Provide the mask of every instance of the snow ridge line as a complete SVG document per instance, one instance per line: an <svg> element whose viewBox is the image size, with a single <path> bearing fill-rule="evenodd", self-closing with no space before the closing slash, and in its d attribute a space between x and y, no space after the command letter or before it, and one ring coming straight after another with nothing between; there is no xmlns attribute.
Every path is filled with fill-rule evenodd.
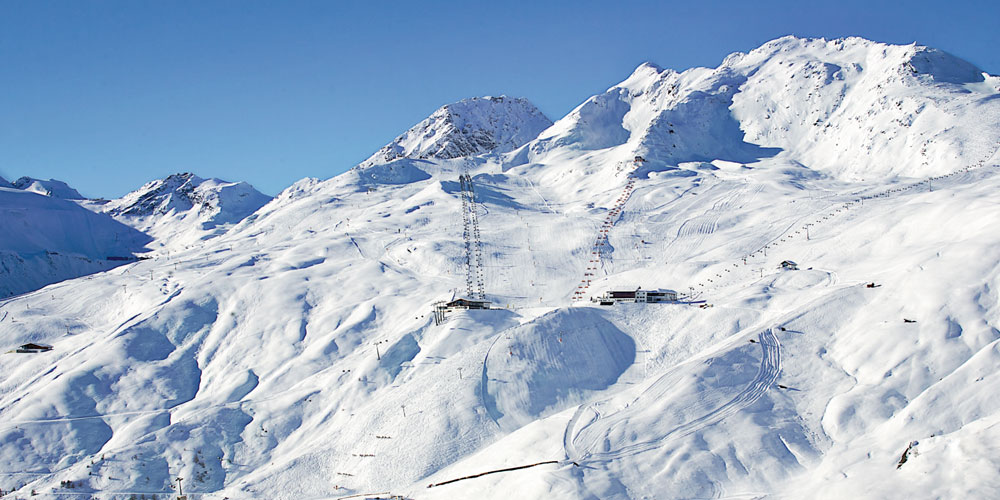
<svg viewBox="0 0 1000 500"><path fill-rule="evenodd" d="M780 344L772 329L768 328L757 336L762 349L761 364L753 380L737 395L717 408L693 420L684 423L672 429L658 439L632 444L613 451L592 453L587 451L576 462L595 461L607 461L619 459L655 449L717 423L749 406L758 400L775 384L781 368ZM571 461L576 453L575 427L583 411L588 409L596 413L587 426L601 419L601 414L588 405L580 408L568 424L564 439L567 455ZM655 386L656 382L647 390Z"/></svg>

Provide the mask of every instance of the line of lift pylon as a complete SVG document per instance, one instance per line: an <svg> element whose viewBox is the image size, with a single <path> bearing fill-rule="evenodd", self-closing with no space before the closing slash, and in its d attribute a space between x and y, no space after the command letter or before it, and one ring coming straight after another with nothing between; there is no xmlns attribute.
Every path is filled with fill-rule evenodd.
<svg viewBox="0 0 1000 500"><path fill-rule="evenodd" d="M572 300L577 301L586 299L586 294L601 262L607 256L608 238L610 231L619 218L624 206L634 190L636 178L634 172L641 162L637 160L632 163L632 168L626 176L627 181L620 195L616 198L615 203L608 212L598 231L597 236L591 248L590 257L582 279L573 294Z"/></svg>
<svg viewBox="0 0 1000 500"><path fill-rule="evenodd" d="M463 173L460 177L460 187L463 211L463 236L466 253L465 263L466 267L467 295L471 299L485 300L484 281L480 232L476 205L474 188L471 176Z"/></svg>

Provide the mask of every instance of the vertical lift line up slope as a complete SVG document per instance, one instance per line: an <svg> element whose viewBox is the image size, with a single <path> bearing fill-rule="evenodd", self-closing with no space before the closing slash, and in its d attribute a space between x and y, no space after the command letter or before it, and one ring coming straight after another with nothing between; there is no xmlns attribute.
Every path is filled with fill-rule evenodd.
<svg viewBox="0 0 1000 500"><path fill-rule="evenodd" d="M490 302L485 300L484 279L482 260L482 251L478 216L476 208L475 193L471 176L466 173L459 176L462 205L463 227L463 237L465 249L466 284L468 299L459 298L449 301L435 302L434 307L434 314L435 324L442 324L446 318L446 313L457 310L481 309L486 310L490 309Z"/></svg>

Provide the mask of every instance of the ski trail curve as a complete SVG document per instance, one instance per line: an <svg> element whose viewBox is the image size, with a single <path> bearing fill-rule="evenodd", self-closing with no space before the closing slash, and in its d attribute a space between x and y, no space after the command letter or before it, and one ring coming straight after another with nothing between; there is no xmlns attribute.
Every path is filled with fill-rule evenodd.
<svg viewBox="0 0 1000 500"><path fill-rule="evenodd" d="M672 253L685 254L702 247L707 237L715 233L723 216L733 208L744 205L754 198L763 190L763 186L754 186L752 190L749 185L744 184L725 194L719 199L714 202L711 208L706 209L699 214L684 221L678 228L674 237L667 246L665 250Z"/></svg>
<svg viewBox="0 0 1000 500"><path fill-rule="evenodd" d="M564 447L568 457L577 461L609 461L655 449L675 440L680 439L706 427L713 425L751 405L763 396L775 383L781 368L781 360L780 343L770 328L759 334L758 338L762 351L761 363L753 380L735 396L708 413L675 427L658 438L625 446L621 448L604 452L595 452L585 451L581 456L578 452L578 444L576 440L582 430L600 420L601 414L590 405L580 407L568 424L564 436ZM579 430L576 428L583 416L588 411L594 414Z"/></svg>
<svg viewBox="0 0 1000 500"><path fill-rule="evenodd" d="M509 327L497 333L493 341L487 350L483 358L480 386L480 399L488 417L500 428L499 420L503 417L503 413L497 408L495 400L488 394L488 385L489 379L487 367L490 353L496 344L505 336L507 331L515 327Z"/></svg>

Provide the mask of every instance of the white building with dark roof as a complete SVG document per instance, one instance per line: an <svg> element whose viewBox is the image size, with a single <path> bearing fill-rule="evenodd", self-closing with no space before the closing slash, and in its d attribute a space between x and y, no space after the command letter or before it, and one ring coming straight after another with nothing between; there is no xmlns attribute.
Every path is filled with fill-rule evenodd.
<svg viewBox="0 0 1000 500"><path fill-rule="evenodd" d="M604 295L592 298L592 301L601 305L612 305L616 303L657 303L674 302L678 299L676 291L667 289L645 290L639 288L635 290L615 290L607 291Z"/></svg>

